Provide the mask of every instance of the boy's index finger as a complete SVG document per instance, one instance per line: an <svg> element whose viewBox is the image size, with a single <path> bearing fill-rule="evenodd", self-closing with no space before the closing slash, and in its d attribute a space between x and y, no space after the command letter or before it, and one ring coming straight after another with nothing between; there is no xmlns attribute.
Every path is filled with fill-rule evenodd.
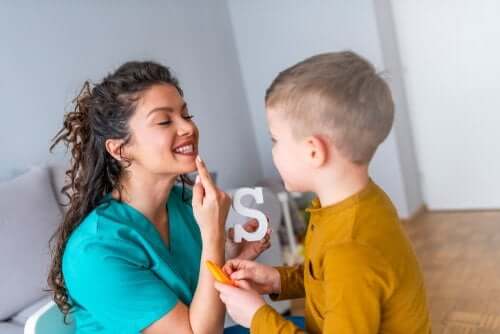
<svg viewBox="0 0 500 334"><path fill-rule="evenodd" d="M215 289L219 291L220 292L227 292L228 290L229 285L221 283L217 281L214 281L214 285Z"/></svg>
<svg viewBox="0 0 500 334"><path fill-rule="evenodd" d="M226 263L222 268L223 271L229 276L233 273L233 269L230 264Z"/></svg>
<svg viewBox="0 0 500 334"><path fill-rule="evenodd" d="M233 292L238 290L239 288L239 287L231 285L225 284L215 281L214 282L214 287L221 293L228 294L233 293Z"/></svg>

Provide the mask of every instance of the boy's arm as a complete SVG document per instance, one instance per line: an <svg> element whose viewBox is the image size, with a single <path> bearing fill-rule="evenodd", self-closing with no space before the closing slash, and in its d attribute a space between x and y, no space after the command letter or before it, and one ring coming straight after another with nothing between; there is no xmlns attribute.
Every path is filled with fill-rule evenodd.
<svg viewBox="0 0 500 334"><path fill-rule="evenodd" d="M382 304L390 295L395 283L395 274L383 258L373 249L354 243L347 243L330 249L325 255L323 265L324 280L322 291L315 291L311 293L322 293L325 307L324 318L322 333L346 334L351 333L378 333L380 324Z"/></svg>
<svg viewBox="0 0 500 334"><path fill-rule="evenodd" d="M255 314L252 319L250 331L253 334L265 334L269 333L292 334L305 333L305 331L296 326L293 322L287 320L281 316L278 312L268 305L266 304L259 309ZM279 271L281 284L281 292L278 294L270 294L270 297L273 301L297 298L302 298L305 296L304 283L304 272L303 265L299 265L294 267L274 267Z"/></svg>
<svg viewBox="0 0 500 334"><path fill-rule="evenodd" d="M258 310L253 317L251 322L250 333L255 334L266 334L270 333L281 334L293 334L306 333L304 330L298 327L292 322L284 318L275 310L267 304L258 309Z"/></svg>
<svg viewBox="0 0 500 334"><path fill-rule="evenodd" d="M305 294L304 285L304 272L303 265L300 265L292 267L274 267L279 271L281 284L281 292L278 294L270 294L270 298L274 301L290 299L299 298L304 298Z"/></svg>
<svg viewBox="0 0 500 334"><path fill-rule="evenodd" d="M395 276L390 267L376 251L365 246L354 243L348 243L333 247L328 250L323 261L324 274L318 285L314 284L308 287L308 292L314 300L320 300L319 304L324 306L321 311L324 318L321 333L343 334L360 333L370 334L379 332L382 301L388 297L394 287ZM255 314L251 323L251 334L267 333L294 334L306 332L284 318L268 305L263 305ZM279 270L285 287L292 286L301 286L304 292L303 275L298 277L299 268L295 270L283 268ZM278 297L290 297L289 291L285 290Z"/></svg>

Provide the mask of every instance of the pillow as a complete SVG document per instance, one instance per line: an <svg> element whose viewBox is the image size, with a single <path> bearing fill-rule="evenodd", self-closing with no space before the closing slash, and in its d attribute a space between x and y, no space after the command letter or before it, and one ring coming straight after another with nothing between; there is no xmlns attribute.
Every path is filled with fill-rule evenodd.
<svg viewBox="0 0 500 334"><path fill-rule="evenodd" d="M18 325L9 323L7 321L6 323L0 322L0 333L5 334L23 334L24 331L23 326Z"/></svg>
<svg viewBox="0 0 500 334"><path fill-rule="evenodd" d="M44 290L48 287L46 281L50 260L48 243L50 238L61 221L62 217L51 186L48 169L44 167L34 167L25 174L14 179L0 184L0 297L0 321L8 318L20 310L47 294Z"/></svg>
<svg viewBox="0 0 500 334"><path fill-rule="evenodd" d="M11 322L20 325L24 327L29 317L35 313L37 311L47 304L52 300L52 296L46 296L23 309L12 317Z"/></svg>
<svg viewBox="0 0 500 334"><path fill-rule="evenodd" d="M55 196L56 200L60 207L62 213L65 213L69 207L65 204L69 204L69 200L66 195L62 194L61 191L65 183L66 177L65 173L68 168L67 166L61 163L56 163L49 166L49 171L51 183Z"/></svg>

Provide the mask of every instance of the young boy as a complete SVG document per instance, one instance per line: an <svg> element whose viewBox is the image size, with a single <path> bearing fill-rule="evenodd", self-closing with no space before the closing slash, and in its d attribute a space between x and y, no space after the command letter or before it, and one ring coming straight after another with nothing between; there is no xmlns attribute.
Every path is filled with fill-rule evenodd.
<svg viewBox="0 0 500 334"><path fill-rule="evenodd" d="M411 246L402 229L396 210L388 197L369 177L368 166L377 148L389 134L393 122L394 106L389 88L369 62L352 52L339 52L313 56L281 72L268 89L266 95L267 119L272 138L274 162L288 191L313 192L318 196L309 209L310 219L305 240L305 260L303 266L275 268L249 261L236 260L227 262L224 269L240 288L215 283L232 319L251 329L251 333L297 333L303 331L267 305L259 294L270 294L274 300L305 297L305 320L307 333L402 333L406 334L431 332L422 274Z"/></svg>

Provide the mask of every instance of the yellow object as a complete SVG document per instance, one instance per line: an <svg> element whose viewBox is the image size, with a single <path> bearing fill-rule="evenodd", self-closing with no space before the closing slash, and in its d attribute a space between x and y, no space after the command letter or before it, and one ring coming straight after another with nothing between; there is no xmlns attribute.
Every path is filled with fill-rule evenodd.
<svg viewBox="0 0 500 334"><path fill-rule="evenodd" d="M309 210L311 216L305 240L304 265L299 267L279 267L281 283L281 295L270 295L275 300L305 297L305 320L307 333L333 333L337 334L358 333L388 333L427 334L432 332L422 274L413 250L402 228L395 209L387 195L371 181L362 191L334 205L322 207L317 199ZM285 319L268 305L264 305L255 314L251 323L251 334L276 333L304 333L291 322Z"/></svg>
<svg viewBox="0 0 500 334"><path fill-rule="evenodd" d="M207 260L205 263L210 272L215 279L216 280L221 283L231 285L235 285L234 283L220 267L211 261Z"/></svg>

